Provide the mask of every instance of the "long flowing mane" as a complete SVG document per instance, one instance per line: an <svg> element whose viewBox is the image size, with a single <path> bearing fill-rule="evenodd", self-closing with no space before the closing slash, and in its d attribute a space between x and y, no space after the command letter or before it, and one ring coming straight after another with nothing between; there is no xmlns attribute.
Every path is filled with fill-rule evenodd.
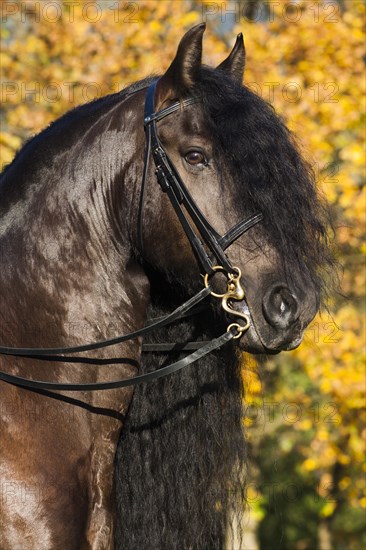
<svg viewBox="0 0 366 550"><path fill-rule="evenodd" d="M136 388L132 404L129 410L120 443L116 472L118 508L117 548L139 549L158 548L162 550L174 548L224 548L228 522L235 523L242 515L244 499L243 473L241 467L245 461L246 449L243 431L242 402L243 398L239 358L232 347L202 359L197 366L186 370L179 375ZM153 342L204 340L213 336L205 329L212 321L212 310L204 315L199 315L195 322L188 321L161 331L153 337ZM178 353L167 357L149 353L144 356L141 366L141 372L148 372L181 357ZM173 302L166 302L158 292L149 313L153 316L165 315Z"/></svg>

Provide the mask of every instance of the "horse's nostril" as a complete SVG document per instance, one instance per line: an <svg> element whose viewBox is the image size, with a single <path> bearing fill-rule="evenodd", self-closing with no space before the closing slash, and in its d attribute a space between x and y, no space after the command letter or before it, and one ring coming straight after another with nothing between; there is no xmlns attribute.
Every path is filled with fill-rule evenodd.
<svg viewBox="0 0 366 550"><path fill-rule="evenodd" d="M298 306L298 302L296 298L286 286L278 285L268 291L263 298L263 313L268 323L277 328L286 329L297 320L299 307Z"/></svg>

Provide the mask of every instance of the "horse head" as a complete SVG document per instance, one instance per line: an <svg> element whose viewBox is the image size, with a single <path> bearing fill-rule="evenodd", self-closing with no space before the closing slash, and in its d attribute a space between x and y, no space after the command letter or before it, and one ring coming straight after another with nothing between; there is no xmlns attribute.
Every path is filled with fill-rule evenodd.
<svg viewBox="0 0 366 550"><path fill-rule="evenodd" d="M245 52L242 34L238 35L235 46L229 56L215 69L202 65L202 41L205 25L201 24L188 31L180 43L175 58L166 72L155 84L153 95L153 112L160 113L154 122L159 143L169 160L175 178L182 183L175 196L194 232L207 245L200 229L200 220L193 216L182 195L187 195L198 208L218 242L230 229L257 214L257 223L228 246L226 255L235 273L241 272L245 299L232 300L232 305L249 322L249 328L240 339L242 349L254 352L276 352L298 346L302 340L303 332L318 310L321 293L321 272L327 261L327 235L324 208L317 194L311 169L302 158L293 137L272 107L242 84L245 61ZM186 287L192 281L201 281L206 269L197 259L197 250L187 234L168 193L161 192L157 183L161 161L152 155L147 158L147 187L144 199L140 206L143 210L139 250L144 259L171 280L182 280ZM210 273L209 279L213 285L222 285L216 272L223 273L225 269L215 268L216 275ZM211 251L211 264L222 264L222 255ZM169 184L159 181L165 192Z"/></svg>

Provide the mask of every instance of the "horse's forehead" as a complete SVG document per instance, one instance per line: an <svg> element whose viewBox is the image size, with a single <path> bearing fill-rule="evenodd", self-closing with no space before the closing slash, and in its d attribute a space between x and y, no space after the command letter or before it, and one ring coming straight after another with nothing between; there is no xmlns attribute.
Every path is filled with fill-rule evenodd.
<svg viewBox="0 0 366 550"><path fill-rule="evenodd" d="M186 111L183 117L182 116L184 128L189 132L198 133L202 132L207 129L207 121L203 115L202 108L200 109L198 105L194 108Z"/></svg>
<svg viewBox="0 0 366 550"><path fill-rule="evenodd" d="M208 126L209 126L199 105L195 106L190 106L181 111L177 112L175 116L167 117L161 127L162 135L166 134L167 136L171 133L174 137L187 135L202 136L208 138L210 134Z"/></svg>

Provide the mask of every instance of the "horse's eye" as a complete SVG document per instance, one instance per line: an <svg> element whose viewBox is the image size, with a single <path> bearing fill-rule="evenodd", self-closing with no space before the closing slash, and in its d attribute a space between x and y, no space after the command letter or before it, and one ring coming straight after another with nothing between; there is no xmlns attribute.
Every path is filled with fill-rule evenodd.
<svg viewBox="0 0 366 550"><path fill-rule="evenodd" d="M192 150L185 155L185 160L191 165L206 164L206 160L202 152L194 150Z"/></svg>

